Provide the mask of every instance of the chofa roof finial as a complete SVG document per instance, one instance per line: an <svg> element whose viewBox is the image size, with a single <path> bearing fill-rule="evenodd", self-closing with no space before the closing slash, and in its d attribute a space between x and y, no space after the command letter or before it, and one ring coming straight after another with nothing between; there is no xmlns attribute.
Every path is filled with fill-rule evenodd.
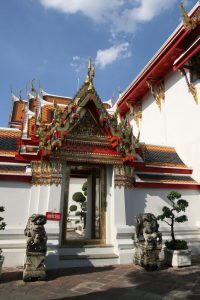
<svg viewBox="0 0 200 300"><path fill-rule="evenodd" d="M192 17L189 16L186 11L182 2L180 3L181 13L182 11L183 24L185 29L194 30L200 23L200 14L198 13L196 14ZM199 4L200 4L200 0L199 0Z"/></svg>
<svg viewBox="0 0 200 300"><path fill-rule="evenodd" d="M89 84L88 86L88 90L92 90L93 88L93 81L95 74L95 67L93 63L92 62L91 58L89 58L88 65L88 70L87 75L85 81L85 83Z"/></svg>
<svg viewBox="0 0 200 300"><path fill-rule="evenodd" d="M85 81L85 83L89 83L91 78L90 79L91 67L91 58L89 58L88 65L88 70L87 75Z"/></svg>
<svg viewBox="0 0 200 300"><path fill-rule="evenodd" d="M183 2L181 2L180 5L181 12L182 14L183 24L185 28L189 28L188 27L190 24L190 18L187 13L183 4Z"/></svg>

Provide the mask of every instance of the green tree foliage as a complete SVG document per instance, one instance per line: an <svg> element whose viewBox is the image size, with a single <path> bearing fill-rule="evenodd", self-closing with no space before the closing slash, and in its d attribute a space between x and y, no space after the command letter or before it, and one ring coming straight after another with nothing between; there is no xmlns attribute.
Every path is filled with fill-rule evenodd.
<svg viewBox="0 0 200 300"><path fill-rule="evenodd" d="M83 183L82 190L83 191L85 196L87 196L87 187L88 189L87 181Z"/></svg>
<svg viewBox="0 0 200 300"><path fill-rule="evenodd" d="M6 224L7 223L3 222L4 218L0 216L0 230L4 230L6 226ZM3 206L0 206L0 212L4 212L5 210ZM0 258L1 256L2 251L0 247Z"/></svg>
<svg viewBox="0 0 200 300"><path fill-rule="evenodd" d="M86 201L86 197L84 196L82 192L77 192L73 194L72 198L75 202L82 203Z"/></svg>
<svg viewBox="0 0 200 300"><path fill-rule="evenodd" d="M77 206L75 205L71 205L69 209L72 213L73 212L77 210Z"/></svg>
<svg viewBox="0 0 200 300"><path fill-rule="evenodd" d="M164 206L162 209L162 214L158 216L157 215L157 219L163 221L170 226L171 232L171 236L172 240L170 241L166 241L166 247L174 250L183 249L188 249L186 241L178 240L175 239L174 229L175 223L175 222L180 223L184 222L188 220L186 215L180 215L182 216L176 215L181 212L185 212L185 210L188 206L188 202L186 200L182 199L181 198L181 194L175 191L171 191L167 196L168 200L170 201L171 207Z"/></svg>
<svg viewBox="0 0 200 300"><path fill-rule="evenodd" d="M73 194L72 199L77 203L79 203L81 211L77 211L78 207L76 205L72 205L70 206L70 211L74 211L76 212L75 215L80 217L83 218L84 222L84 228L85 226L86 219L87 205L87 181L83 183L82 188L83 193L81 192L77 192ZM72 207L73 210L71 210Z"/></svg>

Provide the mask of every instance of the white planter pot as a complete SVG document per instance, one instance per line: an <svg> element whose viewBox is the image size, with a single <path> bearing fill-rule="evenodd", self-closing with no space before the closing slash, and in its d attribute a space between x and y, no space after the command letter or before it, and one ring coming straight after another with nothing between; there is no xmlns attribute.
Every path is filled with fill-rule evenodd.
<svg viewBox="0 0 200 300"><path fill-rule="evenodd" d="M0 256L0 279L2 274L2 269L4 258L3 256Z"/></svg>
<svg viewBox="0 0 200 300"><path fill-rule="evenodd" d="M165 248L164 251L164 257L167 264L173 266L173 267L177 267L190 266L191 264L191 250L188 249L184 250L172 250Z"/></svg>

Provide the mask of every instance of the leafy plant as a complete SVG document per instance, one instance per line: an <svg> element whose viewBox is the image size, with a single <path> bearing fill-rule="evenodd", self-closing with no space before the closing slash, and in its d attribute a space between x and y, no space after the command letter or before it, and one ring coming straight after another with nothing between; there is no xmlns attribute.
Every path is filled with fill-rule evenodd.
<svg viewBox="0 0 200 300"><path fill-rule="evenodd" d="M175 239L175 235L174 230L175 222L180 223L184 222L188 220L186 215L180 215L182 216L176 215L181 212L185 212L185 210L188 206L188 202L186 200L182 199L181 198L181 194L175 191L171 191L167 196L167 197L171 204L171 208L165 206L161 209L163 213L161 215L157 216L157 219L163 221L170 226L171 236L172 240L171 241L167 241L165 242L166 248L173 250L188 249L187 242L183 240L179 240Z"/></svg>
<svg viewBox="0 0 200 300"><path fill-rule="evenodd" d="M72 213L73 212L77 210L77 206L75 205L71 205L69 209Z"/></svg>
<svg viewBox="0 0 200 300"><path fill-rule="evenodd" d="M82 203L86 201L86 197L84 196L82 192L77 192L73 194L72 199L76 202Z"/></svg>
<svg viewBox="0 0 200 300"><path fill-rule="evenodd" d="M6 224L7 223L3 222L4 218L0 216L0 230L4 230L6 226ZM4 212L5 210L3 206L0 206L0 212ZM1 256L2 251L0 247L0 258Z"/></svg>
<svg viewBox="0 0 200 300"><path fill-rule="evenodd" d="M80 207L81 210L79 211L76 210L78 209L76 205L71 205L70 207L70 211L74 211L76 216L80 216L81 220L83 218L84 223L84 227L85 229L86 221L87 203L87 182L88 181L84 182L82 186L82 191L84 192L77 192L73 194L72 199L77 203L79 203Z"/></svg>

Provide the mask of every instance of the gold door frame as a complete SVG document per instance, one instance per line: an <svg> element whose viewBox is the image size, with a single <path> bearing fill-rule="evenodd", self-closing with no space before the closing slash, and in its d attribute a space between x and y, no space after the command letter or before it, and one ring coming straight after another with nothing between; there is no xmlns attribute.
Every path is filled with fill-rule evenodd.
<svg viewBox="0 0 200 300"><path fill-rule="evenodd" d="M106 242L106 169L105 165L95 165L91 164L87 165L87 167L94 168L99 168L100 174L100 191L101 213L101 239L93 239L71 240L67 240L66 236L67 224L67 220L68 200L69 194L70 174L70 170L72 166L83 166L84 168L84 164L77 164L69 163L71 164L66 163L65 165L64 172L64 179L63 186L64 190L63 197L64 198L63 209L62 216L63 214L62 223L61 244L61 246L75 245L79 246L97 244L105 244Z"/></svg>

